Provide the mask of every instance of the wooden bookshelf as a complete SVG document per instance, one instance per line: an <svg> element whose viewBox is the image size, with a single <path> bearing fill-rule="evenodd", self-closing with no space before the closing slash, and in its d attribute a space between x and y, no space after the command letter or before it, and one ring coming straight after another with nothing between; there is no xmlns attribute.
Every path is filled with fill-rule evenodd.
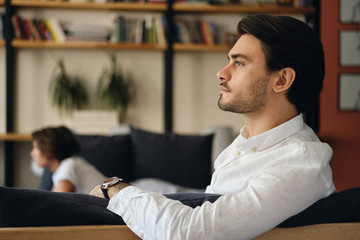
<svg viewBox="0 0 360 240"><path fill-rule="evenodd" d="M98 9L103 10L119 10L140 11L166 11L168 5L164 4L144 3L113 2L103 3L82 3L70 2L62 1L64 2L52 1L44 1L22 0L12 0L11 4L16 7L37 8L55 8L76 9L78 10L83 9L87 10L91 9L98 10Z"/></svg>
<svg viewBox="0 0 360 240"><path fill-rule="evenodd" d="M203 51L225 51L225 52L230 50L232 46L224 44L211 45L197 44L188 44L178 43L174 43L173 46L174 51L190 51L194 52L198 51L202 52Z"/></svg>
<svg viewBox="0 0 360 240"><path fill-rule="evenodd" d="M267 6L261 5L249 6L236 4L222 5L198 4L175 3L173 6L173 10L176 12L189 12L212 13L253 13L288 14L307 14L315 12L315 7L302 7L300 8L288 6L281 6L271 5Z"/></svg>
<svg viewBox="0 0 360 240"><path fill-rule="evenodd" d="M107 43L98 42L76 41L71 41L62 43L50 41L38 41L18 40L16 39L12 41L12 46L16 48L31 48L66 49L113 49L122 50L120 49L127 50L166 50L167 45L152 44L146 44L124 43Z"/></svg>
<svg viewBox="0 0 360 240"><path fill-rule="evenodd" d="M5 134L0 134L0 141L11 141L18 142L27 141L31 141L32 139L31 134L27 134L11 133L7 133Z"/></svg>
<svg viewBox="0 0 360 240"><path fill-rule="evenodd" d="M0 39L0 47L4 47L5 45L5 40L4 39Z"/></svg>
<svg viewBox="0 0 360 240"><path fill-rule="evenodd" d="M5 4L5 0L0 0L0 6L4 6Z"/></svg>

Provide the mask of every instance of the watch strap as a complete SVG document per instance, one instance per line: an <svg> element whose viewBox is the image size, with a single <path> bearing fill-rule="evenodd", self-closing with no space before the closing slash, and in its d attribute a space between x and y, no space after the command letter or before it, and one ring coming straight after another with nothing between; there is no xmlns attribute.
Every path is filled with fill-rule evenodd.
<svg viewBox="0 0 360 240"><path fill-rule="evenodd" d="M104 196L106 199L110 199L109 195L108 194L108 188L115 185L120 182L122 182L122 179L117 177L111 177L104 181L104 183L100 186L102 187L100 187L102 191Z"/></svg>
<svg viewBox="0 0 360 240"><path fill-rule="evenodd" d="M110 199L108 193L108 189L103 187L102 185L101 188L101 189L105 198L108 199Z"/></svg>

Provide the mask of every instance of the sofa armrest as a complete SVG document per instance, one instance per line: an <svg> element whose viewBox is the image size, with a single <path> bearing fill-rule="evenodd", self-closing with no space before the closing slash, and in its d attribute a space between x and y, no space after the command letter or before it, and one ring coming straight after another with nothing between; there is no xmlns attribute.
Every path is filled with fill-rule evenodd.
<svg viewBox="0 0 360 240"><path fill-rule="evenodd" d="M123 225L95 225L91 226L67 226L45 227L22 227L4 228L0 228L0 239L15 240L29 239L46 240L50 239L53 240L65 240L63 239L82 240L84 239L89 240L96 240L100 239L107 240L136 240L140 239L137 235L132 232L127 226Z"/></svg>
<svg viewBox="0 0 360 240"><path fill-rule="evenodd" d="M95 240L99 239L108 240L136 240L141 239L131 231L127 226L101 225L96 225L94 226L72 226L50 227L32 227L10 228L0 228L0 239L15 240L26 239L49 240L47 239L58 240L70 239L75 240L81 240L85 239L90 240ZM360 222L353 223L341 223L321 224L289 228L275 228L254 239L255 240L301 240L305 239L310 240L329 240L348 239L346 240L358 239L360 232Z"/></svg>
<svg viewBox="0 0 360 240"><path fill-rule="evenodd" d="M254 239L255 240L305 240L336 240L340 239L353 240L359 239L360 233L360 222L354 222L350 223L338 223L318 224L299 227L285 228L275 228L269 231Z"/></svg>

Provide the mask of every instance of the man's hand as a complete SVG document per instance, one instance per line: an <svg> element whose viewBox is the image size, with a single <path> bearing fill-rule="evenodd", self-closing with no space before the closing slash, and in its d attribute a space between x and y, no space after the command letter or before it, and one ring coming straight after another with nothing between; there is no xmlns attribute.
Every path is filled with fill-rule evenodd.
<svg viewBox="0 0 360 240"><path fill-rule="evenodd" d="M108 194L110 199L120 191L126 187L131 186L130 184L124 182L120 182L108 188ZM95 187L89 194L95 196L103 198L105 198L105 197L101 189L100 190L101 185L99 185Z"/></svg>

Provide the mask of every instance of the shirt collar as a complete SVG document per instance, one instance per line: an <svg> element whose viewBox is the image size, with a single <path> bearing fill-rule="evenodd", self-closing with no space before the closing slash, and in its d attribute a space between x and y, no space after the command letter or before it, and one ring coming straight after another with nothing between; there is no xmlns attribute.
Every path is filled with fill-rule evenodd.
<svg viewBox="0 0 360 240"><path fill-rule="evenodd" d="M245 151L249 152L250 151L254 152L263 150L272 146L282 141L302 129L304 123L303 120L302 114L300 114L295 117L284 123L268 131L248 139L242 136L247 132L246 125L240 131L240 136L241 140L238 146L241 151Z"/></svg>

